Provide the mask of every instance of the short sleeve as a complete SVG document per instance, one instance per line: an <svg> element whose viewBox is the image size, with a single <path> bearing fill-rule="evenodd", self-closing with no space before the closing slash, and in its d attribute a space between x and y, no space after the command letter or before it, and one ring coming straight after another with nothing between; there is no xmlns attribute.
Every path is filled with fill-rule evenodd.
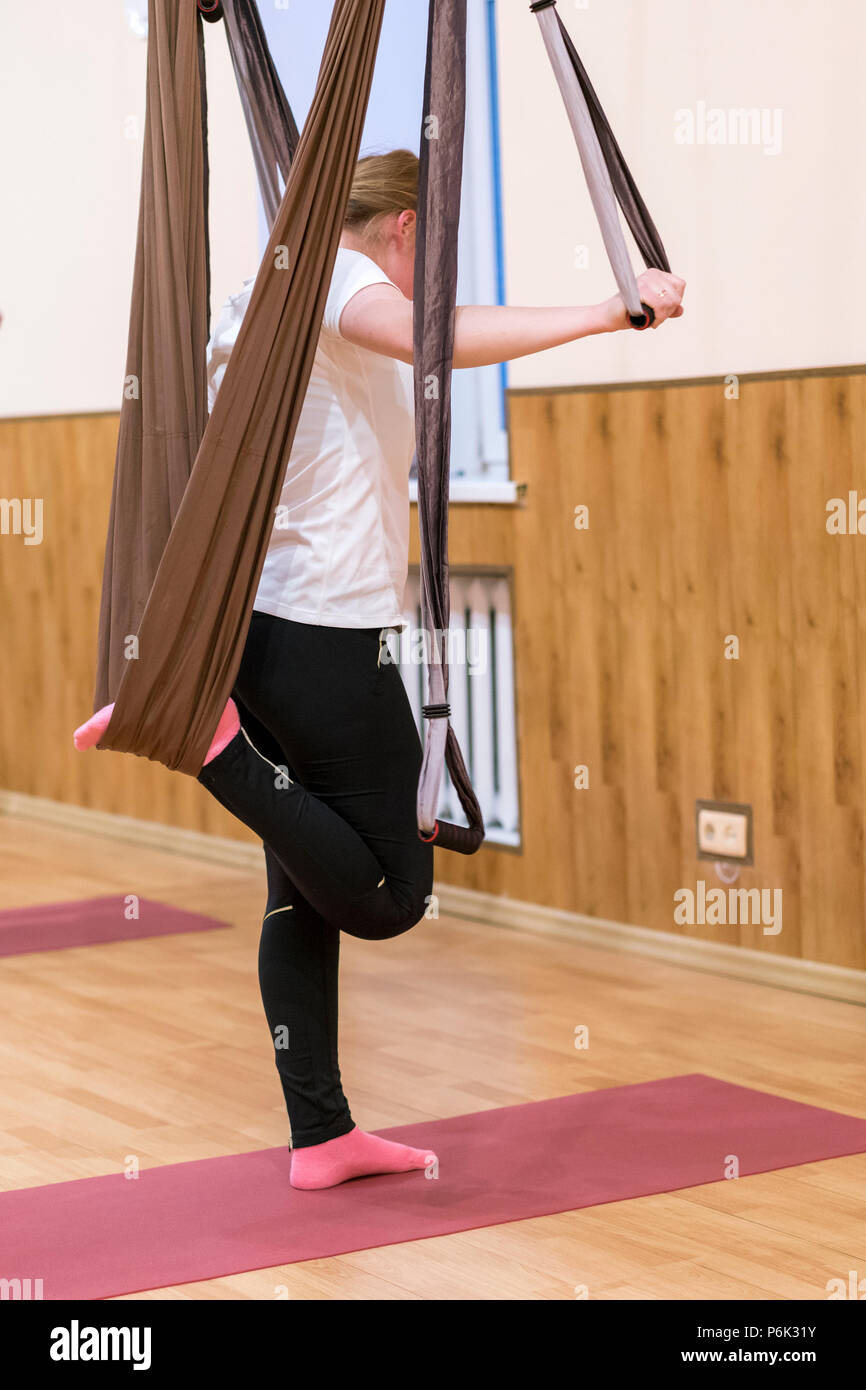
<svg viewBox="0 0 866 1390"><path fill-rule="evenodd" d="M236 341L243 317L251 295L253 280L248 280L240 293L229 297L222 308L207 348L206 367L209 413L213 411L217 394L223 378L230 354Z"/></svg>
<svg viewBox="0 0 866 1390"><path fill-rule="evenodd" d="M362 289L377 284L394 285L389 277L372 259L361 253L344 248L339 248L323 318L323 331L340 338L339 322L344 309L351 299Z"/></svg>

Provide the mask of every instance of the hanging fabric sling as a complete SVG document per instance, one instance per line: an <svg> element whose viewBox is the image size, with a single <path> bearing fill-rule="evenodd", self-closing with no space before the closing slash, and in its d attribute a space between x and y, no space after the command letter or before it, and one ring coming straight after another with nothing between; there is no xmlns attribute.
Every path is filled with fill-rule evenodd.
<svg viewBox="0 0 866 1390"><path fill-rule="evenodd" d="M577 145L585 177L612 269L632 326L644 330L655 320L652 308L641 301L617 211L618 201L647 268L671 272L668 259L657 230L639 193L609 124L572 41L556 9L556 0L537 0L529 8L536 15L551 65L563 98Z"/></svg>
<svg viewBox="0 0 866 1390"><path fill-rule="evenodd" d="M466 69L466 0L431 0L421 142L414 291L414 366L419 523L421 542L421 594L422 628L426 644L428 700L422 711L426 722L424 754L417 795L417 818L420 836L441 846L471 855L485 839L483 818L449 717L447 644L450 616L447 544L451 433L451 386L457 282L457 257L464 140ZM436 820L436 813L444 760L469 823L468 828Z"/></svg>
<svg viewBox="0 0 866 1390"><path fill-rule="evenodd" d="M428 703L422 710L427 723L423 765L416 798L419 835L436 843L471 855L484 841L484 821L449 718L447 640L450 613L447 548L450 440L450 396L457 276L457 252L465 104L466 0L431 0L424 106L425 120L437 122L433 131L422 130L419 194L419 235L414 284L415 334L414 349L419 520L421 537L421 593L422 627L431 657L427 663ZM541 0L529 7L535 12L572 123L590 193L614 273L633 327L644 329L653 322L654 313L640 298L616 209L618 200L647 265L669 270L666 252L628 169L589 79L555 8L555 0ZM435 820L444 759L469 824L465 828Z"/></svg>
<svg viewBox="0 0 866 1390"><path fill-rule="evenodd" d="M272 59L256 4L238 0L219 0L219 4L203 17L212 20L224 12L226 36L253 152L258 182L268 226L272 228L282 197L279 181L285 186L300 138L293 115Z"/></svg>
<svg viewBox="0 0 866 1390"><path fill-rule="evenodd" d="M116 701L99 747L136 753L196 776L235 681L284 474L314 357L365 117L385 0L336 0L313 102L301 138L269 53L255 0L151 0L142 188L126 375L104 571L95 707ZM466 0L430 0L419 179L414 359L423 627L428 640L425 748L417 801L419 835L442 846L473 854L484 840L483 819L449 718L447 648L449 613L447 542L451 387L465 103ZM201 13L212 21L223 17L271 235L211 417L207 418L205 360L209 314L206 111ZM635 326L646 326L653 313L640 303L613 201L617 197L646 260L667 269L666 256L552 0L534 6L569 112L616 278ZM438 823L435 816L444 760L470 825Z"/></svg>
<svg viewBox="0 0 866 1390"><path fill-rule="evenodd" d="M124 388L104 566L98 644L95 708L114 700L127 667L138 666L136 634L207 423L205 356L208 341L206 191L202 36L193 10L176 0L174 4L151 4L149 14L146 109L140 204Z"/></svg>
<svg viewBox="0 0 866 1390"><path fill-rule="evenodd" d="M109 667L108 696L116 706L98 746L140 754L196 776L235 680L285 470L312 365L361 138L385 0L336 0L314 98L252 294L209 421L204 394L206 331L193 352L185 333L187 395L197 386L200 410L183 434L181 454L195 455L196 426L207 423L139 622L118 623L118 608L101 622L100 668ZM192 304L196 325L204 320L204 268L190 292L185 256L190 246L194 268L204 247L200 178L189 177L200 168L201 91L196 54L198 12L187 0L152 0L146 138L154 150L164 134L164 157L145 160L142 205L156 212L154 237L140 241L136 285L145 313L134 302L132 320L144 319L142 358L132 334L127 373L140 376L142 397L155 391L151 348L172 352L173 311L176 298ZM147 583L128 549L154 526L153 552L172 513L163 494L157 510L149 506L149 453L161 469L164 438L128 433L128 451L119 453L116 474L138 474L128 511L114 504L106 584L112 599ZM155 377L173 399L186 383L180 371L167 383ZM173 411L152 402L164 428L174 429ZM137 654L126 660L129 635L137 635ZM174 117L182 103L185 120Z"/></svg>
<svg viewBox="0 0 866 1390"><path fill-rule="evenodd" d="M98 644L95 708L113 699L128 660L134 659L140 621L207 423L206 351L210 300L207 207L208 173L204 47L188 6L184 11L154 5L148 26L147 103L141 197L126 371L104 570ZM270 226L278 210L277 171L285 183L298 140L297 127L268 52L255 3L226 0L226 35L252 145L262 198ZM205 19L223 18L223 1L200 0L199 7ZM192 68L189 45L196 43L197 64Z"/></svg>

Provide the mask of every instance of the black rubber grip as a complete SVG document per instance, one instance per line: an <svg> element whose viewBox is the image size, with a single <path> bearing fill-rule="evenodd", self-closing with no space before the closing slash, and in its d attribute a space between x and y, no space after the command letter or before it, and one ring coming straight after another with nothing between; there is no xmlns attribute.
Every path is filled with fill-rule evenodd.
<svg viewBox="0 0 866 1390"><path fill-rule="evenodd" d="M217 22L223 19L223 8L221 0L197 0L197 7L203 19L208 22Z"/></svg>
<svg viewBox="0 0 866 1390"><path fill-rule="evenodd" d="M474 854L481 846L484 840L484 832L480 830L437 820L433 833L427 837L419 831L419 838L428 843L432 843L438 847L469 855Z"/></svg>
<svg viewBox="0 0 866 1390"><path fill-rule="evenodd" d="M643 301L641 302L644 313L637 315L629 314L628 318L632 327L640 331L649 328L655 320L655 313L654 309Z"/></svg>
<svg viewBox="0 0 866 1390"><path fill-rule="evenodd" d="M422 705L422 714L425 719L444 718L449 719L451 711L449 703Z"/></svg>

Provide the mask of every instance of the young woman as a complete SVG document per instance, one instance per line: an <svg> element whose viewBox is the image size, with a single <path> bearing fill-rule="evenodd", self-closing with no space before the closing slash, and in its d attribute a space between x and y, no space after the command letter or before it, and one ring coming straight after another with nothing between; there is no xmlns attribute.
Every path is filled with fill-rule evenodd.
<svg viewBox="0 0 866 1390"><path fill-rule="evenodd" d="M285 478L237 682L198 780L264 841L268 889L259 956L261 991L291 1125L293 1186L324 1188L361 1175L426 1168L436 1155L379 1139L356 1128L341 1086L337 1048L339 932L377 941L399 935L422 920L432 890L433 848L417 837L415 795L423 751L398 666L384 657L388 630L401 625L409 539L408 477L414 448L413 287L418 172L417 156L402 150L358 161L310 382ZM617 296L597 306L568 308L459 307L456 313L454 367L493 365L584 337L629 328L623 301ZM208 351L211 408L251 293L252 279L223 308ZM654 269L638 277L640 295L656 312L655 326L680 314L685 281ZM77 747L95 744L111 713L109 706L76 732Z"/></svg>

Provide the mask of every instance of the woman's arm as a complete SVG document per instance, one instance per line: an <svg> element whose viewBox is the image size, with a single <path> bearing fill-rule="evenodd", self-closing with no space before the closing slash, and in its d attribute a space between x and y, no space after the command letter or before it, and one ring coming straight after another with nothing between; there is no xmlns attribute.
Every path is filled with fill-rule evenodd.
<svg viewBox="0 0 866 1390"><path fill-rule="evenodd" d="M559 307L463 306L456 308L454 368L469 368L500 363L586 337L630 327L624 303L619 295L601 304L587 307ZM349 301L340 319L340 332L349 342L409 364L413 363L413 306L394 285L379 284L362 289ZM668 317L680 317L685 281L654 269L637 278L641 297L656 310L655 328Z"/></svg>

